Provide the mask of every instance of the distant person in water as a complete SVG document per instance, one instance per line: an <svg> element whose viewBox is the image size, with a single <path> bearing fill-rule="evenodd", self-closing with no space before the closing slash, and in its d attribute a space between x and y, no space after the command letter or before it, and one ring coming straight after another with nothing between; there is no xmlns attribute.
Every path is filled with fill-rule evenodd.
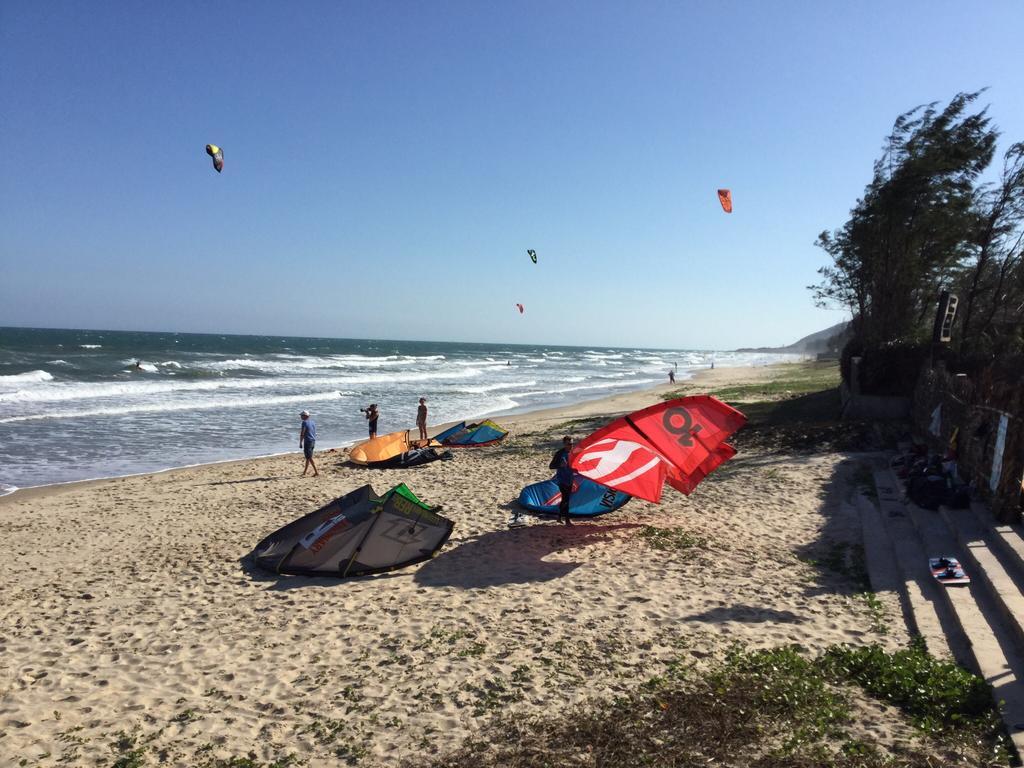
<svg viewBox="0 0 1024 768"><path fill-rule="evenodd" d="M419 400L419 405L417 411L416 423L419 430L419 438L422 440L427 440L427 416L428 410L426 404L426 399L421 397Z"/></svg>
<svg viewBox="0 0 1024 768"><path fill-rule="evenodd" d="M674 370L670 369L668 372L669 382L674 384L675 382L675 375Z"/></svg>
<svg viewBox="0 0 1024 768"><path fill-rule="evenodd" d="M142 370L142 365L140 360L137 360L134 364L134 369L138 370Z"/></svg>
<svg viewBox="0 0 1024 768"><path fill-rule="evenodd" d="M316 427L308 411L302 411L300 415L301 420L299 443L305 458L305 463L302 476L306 475L311 466L314 472L314 477L319 474L313 458L316 438Z"/></svg>
<svg viewBox="0 0 1024 768"><path fill-rule="evenodd" d="M371 404L365 409L361 409L368 423L369 438L372 439L376 437L379 414L377 404Z"/></svg>
<svg viewBox="0 0 1024 768"><path fill-rule="evenodd" d="M569 462L569 457L573 443L571 436L564 436L563 441L563 447L555 453L549 465L549 469L554 469L556 473L556 482L559 488L561 496L558 513L557 521L562 522L564 516L564 523L568 526L572 525L569 515L570 500L573 492L573 471Z"/></svg>

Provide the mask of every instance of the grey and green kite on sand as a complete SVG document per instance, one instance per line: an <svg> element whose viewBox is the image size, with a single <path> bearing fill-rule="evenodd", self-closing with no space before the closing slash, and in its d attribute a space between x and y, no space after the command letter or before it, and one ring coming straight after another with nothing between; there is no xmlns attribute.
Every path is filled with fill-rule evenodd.
<svg viewBox="0 0 1024 768"><path fill-rule="evenodd" d="M453 530L454 522L436 513L441 507L431 507L418 499L405 484L398 484L380 497L367 484L292 522L264 538L253 551L252 556L257 564L269 570L284 574L323 575L346 577L361 576L393 570L431 558L445 543Z"/></svg>

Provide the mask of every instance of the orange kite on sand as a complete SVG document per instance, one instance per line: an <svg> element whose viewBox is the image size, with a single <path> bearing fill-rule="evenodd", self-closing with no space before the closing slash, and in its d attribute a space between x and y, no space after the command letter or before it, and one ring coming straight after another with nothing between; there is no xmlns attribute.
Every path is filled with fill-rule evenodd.
<svg viewBox="0 0 1024 768"><path fill-rule="evenodd" d="M728 189L718 189L717 192L723 210L727 213L732 213L732 206L731 191Z"/></svg>

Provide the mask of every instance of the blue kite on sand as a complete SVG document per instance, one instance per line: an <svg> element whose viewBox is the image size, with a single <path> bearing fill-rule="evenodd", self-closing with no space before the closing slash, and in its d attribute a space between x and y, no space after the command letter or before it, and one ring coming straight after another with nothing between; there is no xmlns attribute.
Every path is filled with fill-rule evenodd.
<svg viewBox="0 0 1024 768"><path fill-rule="evenodd" d="M576 473L573 482L574 491L570 500L569 515L577 517L593 517L619 509L633 497L626 494L601 485ZM554 479L526 486L521 492L517 502L524 508L538 514L557 514L561 496L559 488Z"/></svg>

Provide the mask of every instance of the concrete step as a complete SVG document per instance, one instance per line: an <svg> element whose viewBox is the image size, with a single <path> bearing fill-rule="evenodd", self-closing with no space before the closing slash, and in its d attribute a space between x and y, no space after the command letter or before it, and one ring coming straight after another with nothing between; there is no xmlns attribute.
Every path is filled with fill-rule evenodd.
<svg viewBox="0 0 1024 768"><path fill-rule="evenodd" d="M1009 525L996 523L990 510L982 503L976 501L971 503L971 509L979 521L991 529L991 545L1018 584L1024 584L1024 527L1019 524Z"/></svg>
<svg viewBox="0 0 1024 768"><path fill-rule="evenodd" d="M978 580L1002 615L1003 624L1013 637L1018 651L1024 653L1024 597L1019 586L1020 581L1004 565L996 554L994 541L997 537L992 529L980 520L972 509L954 510L941 507L938 513L956 537L965 555L965 563L972 578Z"/></svg>
<svg viewBox="0 0 1024 768"><path fill-rule="evenodd" d="M969 643L970 653L962 663L992 685L995 700L1001 703L1001 714L1018 755L1024 755L1024 680L1021 673L1024 668L1024 660L1016 645L1016 634L1006 625L1003 612L988 595L981 579L974 579L975 573L968 570L973 580L970 585L942 585L935 582L938 593ZM959 557L966 565L971 562L947 522L939 513L921 509L912 503L896 501L897 493L902 493L902 484L889 468L874 474L883 511L898 503L913 526L924 554L918 566L931 576L926 558L945 555Z"/></svg>
<svg viewBox="0 0 1024 768"><path fill-rule="evenodd" d="M949 635L958 630L958 626L947 617L948 631L944 629L936 608L939 596L930 594L936 586L928 583L918 574L905 572L900 564L918 559L925 555L910 550L914 545L913 539L895 534L891 526L886 524L879 509L868 499L858 495L856 503L863 531L864 552L871 589L878 593L892 592L897 595L903 615L903 620L911 634L922 636L934 656L949 659L966 656L970 647L965 637L959 644L962 652L954 653L949 642Z"/></svg>
<svg viewBox="0 0 1024 768"><path fill-rule="evenodd" d="M953 660L969 669L977 670L977 663L969 642L941 592L943 587L935 582L927 565L927 555L901 500L897 486L891 483L884 474L876 472L875 483L878 496L878 506L862 496L858 502L865 528L872 526L888 541L890 554L898 574L900 593L908 628L922 637L931 653L936 657ZM865 549L868 549L868 536L865 536Z"/></svg>

